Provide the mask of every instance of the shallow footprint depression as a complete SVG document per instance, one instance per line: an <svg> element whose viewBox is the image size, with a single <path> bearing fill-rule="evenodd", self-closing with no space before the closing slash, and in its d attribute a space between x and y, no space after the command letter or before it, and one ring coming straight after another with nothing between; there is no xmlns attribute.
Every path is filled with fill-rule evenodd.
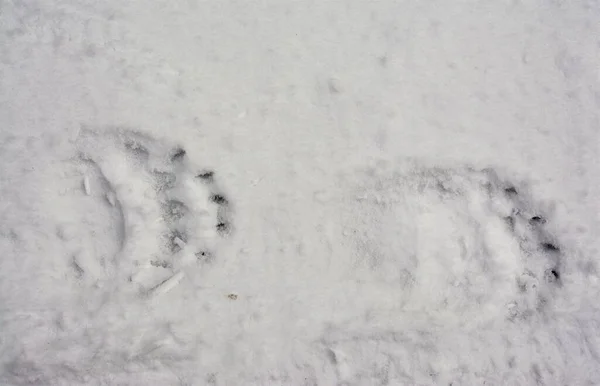
<svg viewBox="0 0 600 386"><path fill-rule="evenodd" d="M364 306L377 304L377 299L370 299L368 294L378 294L384 289L394 301L386 306L400 313L410 313L413 320L419 324L423 319L443 322L446 327L481 322L499 317L505 318L522 296L518 281L524 272L528 272L540 282L545 270L554 264L550 255L536 250L536 243L540 237L532 226L517 234L513 222L523 222L521 213L530 209L505 191L508 184L499 180L493 171L451 170L415 168L380 174L370 171L361 172L356 185L341 202L341 225L344 245L352 252L347 269L347 277L353 278L364 287Z"/></svg>

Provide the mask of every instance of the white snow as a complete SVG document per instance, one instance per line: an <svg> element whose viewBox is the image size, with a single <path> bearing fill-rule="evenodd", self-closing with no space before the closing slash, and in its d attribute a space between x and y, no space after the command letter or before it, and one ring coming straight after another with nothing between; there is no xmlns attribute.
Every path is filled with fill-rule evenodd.
<svg viewBox="0 0 600 386"><path fill-rule="evenodd" d="M600 323L598 254L600 250L600 4L596 1L324 1L174 1L135 2L64 0L52 2L8 0L0 6L0 385L600 385Z"/></svg>

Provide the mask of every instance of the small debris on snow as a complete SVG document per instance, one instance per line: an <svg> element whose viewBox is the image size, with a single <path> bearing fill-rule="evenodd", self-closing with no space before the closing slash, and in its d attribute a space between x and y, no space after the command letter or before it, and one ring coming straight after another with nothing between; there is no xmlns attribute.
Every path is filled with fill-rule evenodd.
<svg viewBox="0 0 600 386"><path fill-rule="evenodd" d="M227 296L230 300L237 300L238 296L237 294L232 293Z"/></svg>
<svg viewBox="0 0 600 386"><path fill-rule="evenodd" d="M90 185L89 176L85 175L83 179L83 186L85 193L85 194L89 196L91 194L91 190Z"/></svg>
<svg viewBox="0 0 600 386"><path fill-rule="evenodd" d="M173 241L175 245L182 249L186 246L186 244L182 239L178 237L174 237Z"/></svg>
<svg viewBox="0 0 600 386"><path fill-rule="evenodd" d="M155 295L160 295L164 294L168 292L178 285L183 277L183 272L179 271L159 284L152 288L149 292Z"/></svg>

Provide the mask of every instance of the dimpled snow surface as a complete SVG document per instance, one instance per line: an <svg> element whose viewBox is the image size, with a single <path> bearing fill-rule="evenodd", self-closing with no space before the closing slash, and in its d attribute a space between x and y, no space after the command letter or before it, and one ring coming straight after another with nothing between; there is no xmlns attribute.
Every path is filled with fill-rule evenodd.
<svg viewBox="0 0 600 386"><path fill-rule="evenodd" d="M600 385L600 215L600 4L596 1L270 1L168 1L136 2L75 0L43 1L6 0L0 8L0 385L444 385Z"/></svg>

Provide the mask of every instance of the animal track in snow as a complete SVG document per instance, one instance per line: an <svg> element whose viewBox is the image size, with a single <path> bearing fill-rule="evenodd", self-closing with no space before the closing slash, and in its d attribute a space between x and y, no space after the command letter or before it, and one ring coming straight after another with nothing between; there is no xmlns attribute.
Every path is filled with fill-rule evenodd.
<svg viewBox="0 0 600 386"><path fill-rule="evenodd" d="M512 184L501 180L495 171L489 169L481 171L429 168L408 165L406 169L384 171L380 168L370 169L348 178L357 178L353 185L358 186L343 203L342 219L345 242L354 253L353 268L360 280L397 289L398 303L406 312L422 312L442 318L460 315L459 323L483 316L503 314L511 318L525 318L543 309L561 285L562 254L560 244L546 229L547 218L538 211L533 200Z"/></svg>
<svg viewBox="0 0 600 386"><path fill-rule="evenodd" d="M183 147L167 143L133 131L117 129L99 132L84 130L77 141L81 163L87 166L82 177L82 193L93 199L102 199L107 209L116 213L114 225L118 230L117 248L111 261L115 274L122 280L135 284L144 295L166 292L179 282L192 267L210 263L214 257L220 240L229 235L232 229L231 218L231 203L217 185L215 171L199 168L190 161L187 152ZM88 257L84 260L75 255L73 263L75 276L102 279L99 271L109 274L107 270L94 269L94 257Z"/></svg>

